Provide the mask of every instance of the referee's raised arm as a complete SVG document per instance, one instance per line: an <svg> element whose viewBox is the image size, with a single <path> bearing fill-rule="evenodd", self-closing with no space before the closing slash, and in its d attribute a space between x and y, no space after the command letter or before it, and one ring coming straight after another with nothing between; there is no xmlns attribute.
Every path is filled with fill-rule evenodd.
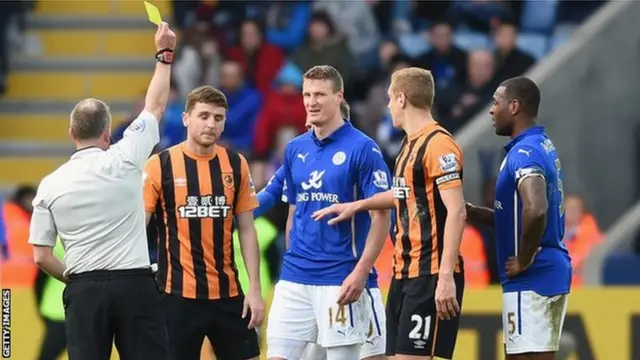
<svg viewBox="0 0 640 360"><path fill-rule="evenodd" d="M174 51L176 44L176 34L169 28L168 24L163 22L158 28L155 37L155 43L157 52L156 57L157 61L154 74L147 91L144 109L154 115L157 120L161 119L164 113L168 101L170 89L171 67L174 57Z"/></svg>

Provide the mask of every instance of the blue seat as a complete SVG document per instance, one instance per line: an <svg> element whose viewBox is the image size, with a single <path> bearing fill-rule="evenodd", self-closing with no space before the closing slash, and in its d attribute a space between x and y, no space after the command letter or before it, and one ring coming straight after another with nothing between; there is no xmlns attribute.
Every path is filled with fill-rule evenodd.
<svg viewBox="0 0 640 360"><path fill-rule="evenodd" d="M398 39L398 44L402 53L403 53L411 58L415 58L425 53L430 50L430 45L423 36L417 33L408 33L401 35Z"/></svg>
<svg viewBox="0 0 640 360"><path fill-rule="evenodd" d="M490 41L487 35L482 33L463 31L459 31L454 34L454 44L458 47L466 51L469 51L481 49L486 49L490 48Z"/></svg>
<svg viewBox="0 0 640 360"><path fill-rule="evenodd" d="M552 51L567 42L571 37L576 26L570 25L561 25L557 26L552 37L551 37L549 46Z"/></svg>
<svg viewBox="0 0 640 360"><path fill-rule="evenodd" d="M547 37L543 35L533 34L519 34L516 43L519 49L523 51L528 53L537 59L543 58L548 49L549 42Z"/></svg>
<svg viewBox="0 0 640 360"><path fill-rule="evenodd" d="M604 264L602 272L602 280L604 285L640 285L640 256L632 253L614 253L607 257Z"/></svg>
<svg viewBox="0 0 640 360"><path fill-rule="evenodd" d="M557 16L559 4L559 0L525 0L522 8L521 23L521 32L531 32L549 35L554 28Z"/></svg>

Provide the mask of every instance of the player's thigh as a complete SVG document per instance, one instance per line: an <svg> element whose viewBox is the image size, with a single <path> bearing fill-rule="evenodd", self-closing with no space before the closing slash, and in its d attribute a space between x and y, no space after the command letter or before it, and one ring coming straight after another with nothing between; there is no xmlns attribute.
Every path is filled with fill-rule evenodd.
<svg viewBox="0 0 640 360"><path fill-rule="evenodd" d="M360 359L372 358L371 357L385 354L386 340L386 315L381 293L379 288L366 289L368 297L367 301L370 313L369 318L369 327L366 340L362 345L360 352Z"/></svg>
<svg viewBox="0 0 640 360"><path fill-rule="evenodd" d="M385 352L387 356L393 356L396 352L396 341L398 337L398 329L402 303L404 299L404 295L402 292L402 285L404 280L400 280L392 278L387 296L386 306L385 310L386 322L385 331L386 329L386 341Z"/></svg>
<svg viewBox="0 0 640 360"><path fill-rule="evenodd" d="M249 329L250 315L242 319L242 315L244 300L244 296L238 296L226 299L210 300L208 306L208 312L213 316L207 330L207 336L214 350L217 359L240 360L251 359L260 356L259 340L255 329Z"/></svg>
<svg viewBox="0 0 640 360"><path fill-rule="evenodd" d="M459 327L459 316L448 320L439 320L436 315L435 298L435 291L437 284L437 275L430 275L407 280L404 282L402 290L404 295L399 319L398 332L396 340L396 355L433 356L448 359L452 359ZM463 285L462 274L455 274L454 278L459 289L457 296L460 304L462 301L462 291Z"/></svg>
<svg viewBox="0 0 640 360"><path fill-rule="evenodd" d="M295 340L300 340L304 342L315 342L317 338L317 332L316 317L309 289L307 285L298 284L286 281L279 281L275 287L273 298L268 317L267 328L267 340L268 346L275 338Z"/></svg>
<svg viewBox="0 0 640 360"><path fill-rule="evenodd" d="M519 354L553 352L558 351L560 340L568 303L568 295L542 296L533 291L520 291L503 293L503 330L506 353L510 355Z"/></svg>
<svg viewBox="0 0 640 360"><path fill-rule="evenodd" d="M203 342L210 317L208 313L200 305L198 301L192 299L188 299L175 295L165 294L162 299L162 303L166 319L169 343L169 349L172 359L196 360L200 358L200 350Z"/></svg>
<svg viewBox="0 0 640 360"><path fill-rule="evenodd" d="M366 339L369 327L370 302L368 294L364 291L356 302L346 305L337 305L337 301L340 291L340 286L311 286L310 288L313 305L318 326L318 332L317 343L326 348L356 344L362 344Z"/></svg>
<svg viewBox="0 0 640 360"><path fill-rule="evenodd" d="M326 360L326 349L316 343L309 343L300 359L303 360Z"/></svg>

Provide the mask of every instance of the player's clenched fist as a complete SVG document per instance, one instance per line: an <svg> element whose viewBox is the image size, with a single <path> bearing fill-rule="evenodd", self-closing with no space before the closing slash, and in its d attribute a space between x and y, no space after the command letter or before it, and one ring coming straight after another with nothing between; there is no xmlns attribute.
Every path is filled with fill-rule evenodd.
<svg viewBox="0 0 640 360"><path fill-rule="evenodd" d="M176 43L176 34L171 30L166 22L162 22L158 27L157 31L155 35L155 44L158 51L162 49L171 49L171 50L175 49Z"/></svg>

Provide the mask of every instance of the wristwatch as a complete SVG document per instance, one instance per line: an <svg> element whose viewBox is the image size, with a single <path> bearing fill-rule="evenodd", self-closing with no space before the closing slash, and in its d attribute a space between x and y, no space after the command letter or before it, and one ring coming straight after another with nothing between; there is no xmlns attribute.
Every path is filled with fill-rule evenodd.
<svg viewBox="0 0 640 360"><path fill-rule="evenodd" d="M165 48L166 49L162 49L157 52L155 57L157 61L166 64L172 64L174 60L174 51L173 49Z"/></svg>

